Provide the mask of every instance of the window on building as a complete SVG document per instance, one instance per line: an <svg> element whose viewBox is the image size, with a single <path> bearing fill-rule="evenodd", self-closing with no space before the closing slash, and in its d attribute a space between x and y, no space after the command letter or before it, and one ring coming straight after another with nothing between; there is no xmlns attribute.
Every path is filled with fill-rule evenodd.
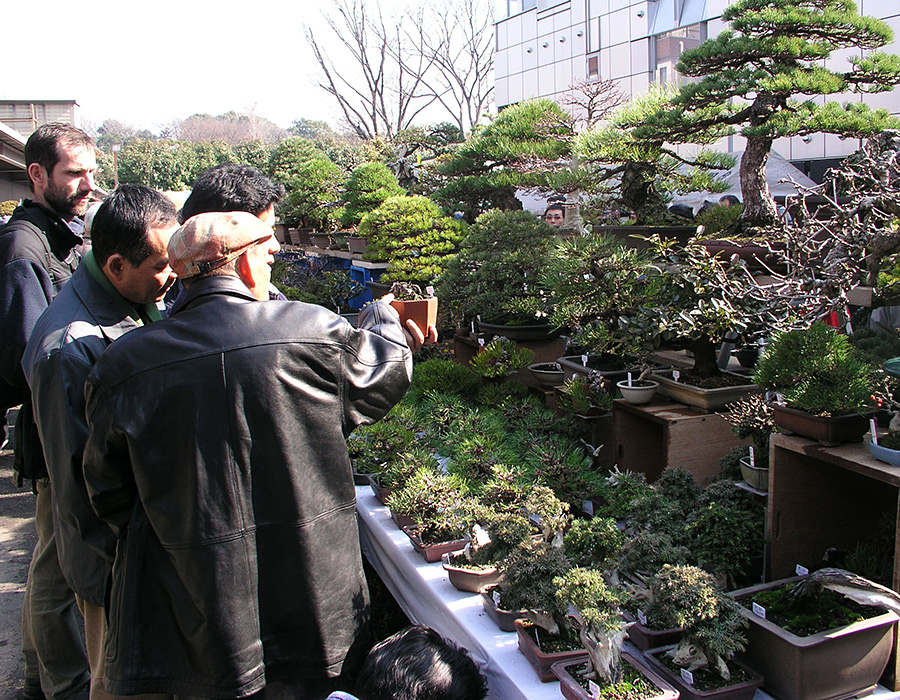
<svg viewBox="0 0 900 700"><path fill-rule="evenodd" d="M706 29L705 22L676 29L656 36L654 41L651 45L655 54L653 63L655 67L655 79L657 83L662 84L672 83L676 86L695 80L680 75L675 68L679 58L684 51L698 46L705 38Z"/></svg>
<svg viewBox="0 0 900 700"><path fill-rule="evenodd" d="M537 0L501 0L498 4L501 12L506 17L510 17L520 13L537 7Z"/></svg>
<svg viewBox="0 0 900 700"><path fill-rule="evenodd" d="M539 11L543 11L564 3L569 2L569 0L537 0L537 7Z"/></svg>
<svg viewBox="0 0 900 700"><path fill-rule="evenodd" d="M599 55L587 56L587 79L590 81L598 80L600 78L599 61Z"/></svg>

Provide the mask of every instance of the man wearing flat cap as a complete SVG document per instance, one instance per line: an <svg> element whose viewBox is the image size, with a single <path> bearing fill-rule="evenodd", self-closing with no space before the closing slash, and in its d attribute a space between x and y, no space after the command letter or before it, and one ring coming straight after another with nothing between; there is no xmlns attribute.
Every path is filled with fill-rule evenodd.
<svg viewBox="0 0 900 700"><path fill-rule="evenodd" d="M188 290L170 317L120 338L98 361L85 384L90 432L85 452L85 479L93 508L119 534L110 596L106 686L117 694L164 693L209 698L248 697L276 681L288 684L295 698L324 698L335 686L335 677L355 667L367 650L368 594L362 568L355 513L355 492L344 438L357 426L379 421L406 392L412 372L412 353L425 339L414 323L404 330L395 311L382 300L362 309L358 330L327 309L298 302L266 301L273 254L279 250L271 229L251 213L199 213L177 230L168 245L169 262Z"/></svg>

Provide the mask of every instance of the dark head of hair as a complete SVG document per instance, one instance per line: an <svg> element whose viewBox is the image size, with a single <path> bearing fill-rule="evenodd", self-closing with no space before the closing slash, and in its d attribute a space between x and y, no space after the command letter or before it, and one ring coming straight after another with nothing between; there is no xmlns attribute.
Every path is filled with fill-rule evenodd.
<svg viewBox="0 0 900 700"><path fill-rule="evenodd" d="M466 652L431 629L423 626L412 626L404 629L375 646L368 655L356 683L354 693L361 700L483 700L487 693L486 681L476 665Z"/></svg>
<svg viewBox="0 0 900 700"><path fill-rule="evenodd" d="M60 146L79 147L87 149L95 147L92 138L85 132L70 124L55 122L41 125L29 136L24 148L24 153L26 169L33 163L40 164L49 174L60 160ZM29 184L33 192L33 181L29 177Z"/></svg>
<svg viewBox="0 0 900 700"><path fill-rule="evenodd" d="M718 200L718 204L725 206L736 206L741 204L740 200L737 196L730 194L725 194Z"/></svg>
<svg viewBox="0 0 900 700"><path fill-rule="evenodd" d="M564 205L560 203L552 203L546 207L544 214L545 218L549 212L553 210L557 210L561 212L564 217L566 209Z"/></svg>
<svg viewBox="0 0 900 700"><path fill-rule="evenodd" d="M192 191L182 208L180 216L181 223L200 213L242 211L258 216L284 197L285 189L280 183L275 183L258 169L246 165L224 164L205 170L198 178L193 186Z"/></svg>
<svg viewBox="0 0 900 700"><path fill-rule="evenodd" d="M104 200L93 217L91 232L92 250L98 264L103 266L110 256L117 253L134 266L140 265L151 253L147 237L150 230L164 225L177 223L177 213L172 202L159 192L142 185L121 185Z"/></svg>

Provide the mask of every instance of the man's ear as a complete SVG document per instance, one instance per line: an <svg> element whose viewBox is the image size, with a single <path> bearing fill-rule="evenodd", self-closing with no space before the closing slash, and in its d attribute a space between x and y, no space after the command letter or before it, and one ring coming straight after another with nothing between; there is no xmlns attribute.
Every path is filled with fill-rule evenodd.
<svg viewBox="0 0 900 700"><path fill-rule="evenodd" d="M255 281L253 277L253 271L245 251L245 253L241 254L235 261L235 270L239 278L248 288L253 289L255 285Z"/></svg>
<svg viewBox="0 0 900 700"><path fill-rule="evenodd" d="M28 176L32 182L35 189L46 187L48 176L46 169L38 163L30 163L27 169Z"/></svg>
<svg viewBox="0 0 900 700"><path fill-rule="evenodd" d="M112 253L103 266L104 271L110 279L111 281L118 282L122 280L124 274L125 262L126 262L123 256L117 253Z"/></svg>

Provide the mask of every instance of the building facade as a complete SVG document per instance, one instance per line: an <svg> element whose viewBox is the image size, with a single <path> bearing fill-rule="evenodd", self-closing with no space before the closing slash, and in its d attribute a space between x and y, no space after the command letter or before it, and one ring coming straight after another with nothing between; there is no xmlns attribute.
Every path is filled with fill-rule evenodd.
<svg viewBox="0 0 900 700"><path fill-rule="evenodd" d="M681 53L720 33L726 26L720 16L731 0L502 0L495 28L495 98L498 109L536 96L558 100L579 80L611 79L629 96L643 93L651 83L680 83L675 67ZM772 148L816 179L826 167L858 148L861 142L828 134L814 134L775 141ZM900 3L896 0L857 0L861 14L881 18L894 30L894 41L882 50L900 54ZM873 95L832 96L842 101L863 100L874 108L885 108L900 117L900 89ZM846 70L847 52L836 52L830 60L838 70ZM731 151L744 149L739 136L722 143L720 148Z"/></svg>

